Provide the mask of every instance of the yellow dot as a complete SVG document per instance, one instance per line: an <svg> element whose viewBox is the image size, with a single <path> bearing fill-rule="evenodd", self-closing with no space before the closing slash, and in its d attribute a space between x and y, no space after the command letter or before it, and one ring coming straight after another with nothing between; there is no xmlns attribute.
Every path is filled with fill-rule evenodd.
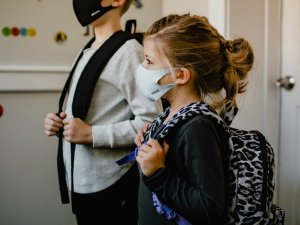
<svg viewBox="0 0 300 225"><path fill-rule="evenodd" d="M37 33L35 29L33 28L29 28L28 30L28 34L31 38L32 37L36 36L36 32Z"/></svg>

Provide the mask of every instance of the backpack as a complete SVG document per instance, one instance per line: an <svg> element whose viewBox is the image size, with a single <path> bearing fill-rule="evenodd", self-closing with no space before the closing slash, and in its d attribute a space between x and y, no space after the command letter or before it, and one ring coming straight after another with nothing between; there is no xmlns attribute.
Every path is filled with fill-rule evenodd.
<svg viewBox="0 0 300 225"><path fill-rule="evenodd" d="M143 39L144 33L140 32L137 32L136 30L137 26L137 22L136 19L131 19L127 20L125 24L125 28L124 30L129 33L133 35L136 40L141 44L143 44Z"/></svg>
<svg viewBox="0 0 300 225"><path fill-rule="evenodd" d="M208 104L202 102L200 103L193 103L183 108L173 116L176 117L161 130L156 131L156 127L159 127L158 123L165 118L165 112L161 114L159 118L152 123L145 134L145 141L149 136L156 139L163 139L166 133L173 129L178 129L182 124L197 115L202 115L207 117L224 128L228 145L228 165L226 191L226 200L227 206L226 221L225 225L284 225L285 213L281 208L273 203L275 185L274 178L275 167L274 152L272 147L262 133L256 130L252 130L248 131L234 128L229 125L238 111L230 103L226 105L223 115L219 116ZM163 211L166 215L167 219L175 220L177 224L182 225L190 224L179 214L175 212L167 206L161 204L158 199L154 196L153 200L158 212ZM115 162L120 166L135 159L137 149Z"/></svg>
<svg viewBox="0 0 300 225"><path fill-rule="evenodd" d="M283 225L285 217L285 212L278 206L273 203L275 184L274 177L275 169L274 150L263 134L256 130L243 130L231 127L230 124L234 116L237 112L231 105L227 106L226 112L231 112L227 115L233 114L232 118L224 116L222 120L214 111L207 107L208 110L203 110L202 114L211 118L224 127L228 135L229 147L229 165L227 189L227 200L228 208L226 225Z"/></svg>

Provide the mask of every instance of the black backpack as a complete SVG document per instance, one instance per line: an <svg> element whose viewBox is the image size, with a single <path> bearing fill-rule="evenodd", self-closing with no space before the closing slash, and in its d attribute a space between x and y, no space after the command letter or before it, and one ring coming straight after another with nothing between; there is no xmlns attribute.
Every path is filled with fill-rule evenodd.
<svg viewBox="0 0 300 225"><path fill-rule="evenodd" d="M141 44L143 44L143 37L144 33L142 32L138 32L136 31L137 25L137 21L134 19L129 19L131 20L127 20L125 24L125 31L133 35L136 40Z"/></svg>

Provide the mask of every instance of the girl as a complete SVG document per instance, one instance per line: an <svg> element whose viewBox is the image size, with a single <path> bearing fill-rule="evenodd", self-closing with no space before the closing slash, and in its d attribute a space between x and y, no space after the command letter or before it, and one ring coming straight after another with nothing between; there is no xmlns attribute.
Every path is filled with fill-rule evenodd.
<svg viewBox="0 0 300 225"><path fill-rule="evenodd" d="M144 60L137 70L137 83L144 95L154 101L164 97L171 105L154 121L147 127L139 131L135 138L135 143L139 148L136 159L139 164L142 175L139 190L139 225L193 224L197 225L224 224L226 217L226 171L228 159L226 155L227 147L227 142L224 128L209 118L198 114L202 110L211 110L228 121L229 109L236 109L236 99L236 95L245 91L247 83L247 73L251 69L254 58L252 50L248 42L243 37L228 42L209 23L207 18L193 15L187 14L183 15L170 15L155 22L144 35Z"/></svg>

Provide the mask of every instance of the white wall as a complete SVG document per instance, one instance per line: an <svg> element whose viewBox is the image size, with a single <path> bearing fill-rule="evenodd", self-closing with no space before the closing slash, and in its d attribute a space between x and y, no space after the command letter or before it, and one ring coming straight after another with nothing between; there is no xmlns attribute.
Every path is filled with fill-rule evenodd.
<svg viewBox="0 0 300 225"><path fill-rule="evenodd" d="M89 36L84 36L86 29L81 27L76 18L73 12L71 0L34 1L21 5L19 0L1 0L0 5L0 26L1 30L4 26L13 27L33 27L37 29L37 34L35 38L23 37L5 37L0 34L0 91L59 91L62 87L74 59L78 52L91 37L92 31ZM124 25L127 19L137 19L137 31L143 31L149 27L153 21L161 17L162 13L162 4L161 0L152 0L150 1L142 1L143 5L142 9L137 9L132 5L129 10L122 19L122 25ZM54 34L58 31L63 31L68 34L68 38L66 42L62 44L58 44L54 42Z"/></svg>
<svg viewBox="0 0 300 225"><path fill-rule="evenodd" d="M185 13L189 13L208 17L208 18L210 22L221 34L225 35L225 0L184 0L186 1L178 0L162 0L162 8L163 6L162 12L164 16L173 13L178 13L180 14Z"/></svg>
<svg viewBox="0 0 300 225"><path fill-rule="evenodd" d="M139 9L136 9L138 8L132 6L127 13L123 16L122 21L124 26L126 20L131 19L136 19L137 21L137 31L140 32L144 32L155 20L159 19L162 15L162 0L142 0L143 8Z"/></svg>
<svg viewBox="0 0 300 225"><path fill-rule="evenodd" d="M179 0L163 0L162 3L163 11L163 15L166 15L172 13L188 13L206 16L208 15L208 4L209 0L183 0L185 1Z"/></svg>

